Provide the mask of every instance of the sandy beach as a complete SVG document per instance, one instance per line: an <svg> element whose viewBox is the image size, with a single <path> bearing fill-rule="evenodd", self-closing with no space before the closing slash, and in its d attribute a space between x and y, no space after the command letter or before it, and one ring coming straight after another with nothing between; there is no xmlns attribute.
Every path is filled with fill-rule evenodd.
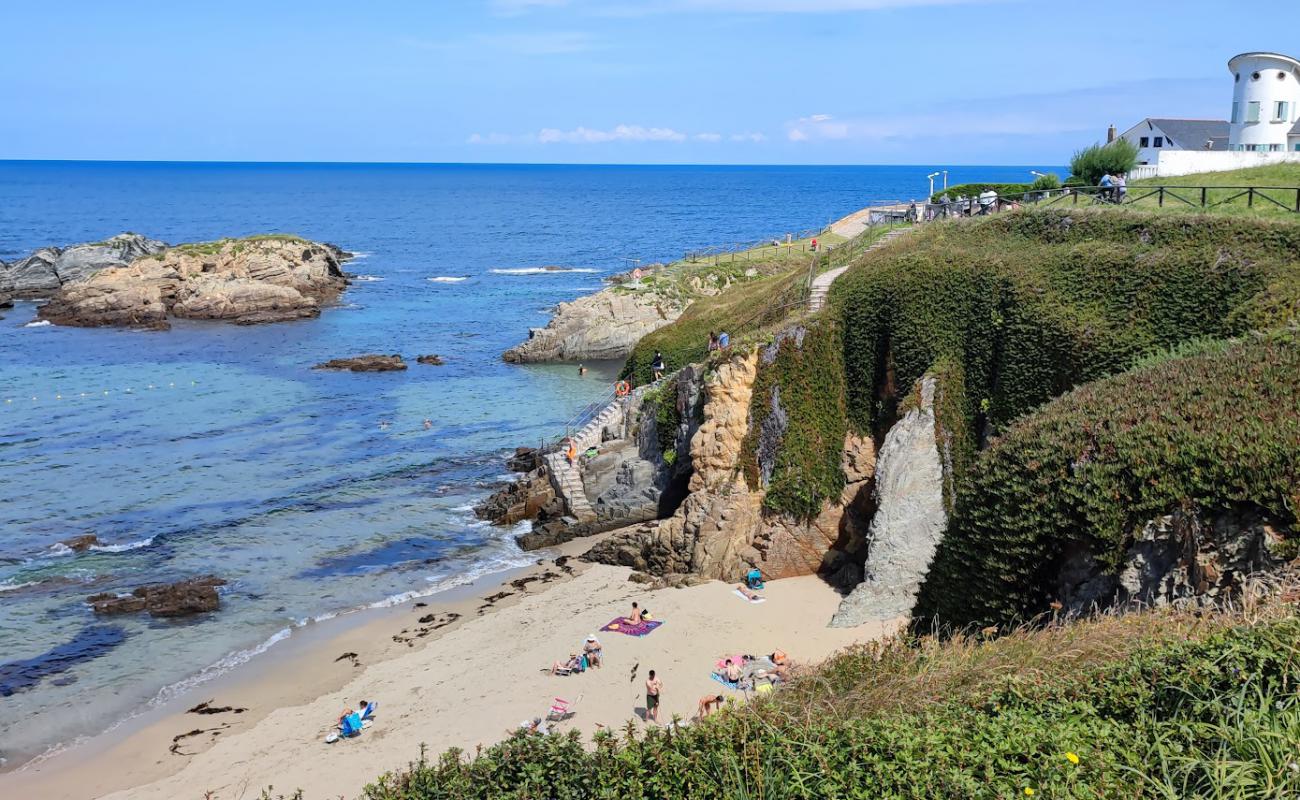
<svg viewBox="0 0 1300 800"><path fill-rule="evenodd" d="M650 591L628 579L630 570L551 557L533 567L430 599L320 626L223 678L113 732L21 770L0 775L0 793L57 800L239 799L258 797L266 786L285 793L302 788L307 799L354 797L382 771L399 768L418 756L421 743L435 753L454 746L469 750L498 741L523 720L544 715L556 696L575 702L576 715L556 728L590 734L602 726L643 725L645 673L655 668L664 686L660 721L692 716L701 695L728 691L709 678L714 661L725 654L788 651L796 663L816 662L848 644L881 636L890 625L835 630L825 627L841 596L814 575L769 583L763 604L745 601L727 584L714 582L689 588ZM377 721L359 737L329 745L322 742L341 710L365 698L381 703ZM553 662L566 657L592 632L604 643L605 666L570 677L554 677L546 671ZM598 629L629 610L634 599L665 624L641 639ZM206 700L214 708L246 709L199 715L186 710ZM592 541L570 543L560 554L584 551Z"/></svg>

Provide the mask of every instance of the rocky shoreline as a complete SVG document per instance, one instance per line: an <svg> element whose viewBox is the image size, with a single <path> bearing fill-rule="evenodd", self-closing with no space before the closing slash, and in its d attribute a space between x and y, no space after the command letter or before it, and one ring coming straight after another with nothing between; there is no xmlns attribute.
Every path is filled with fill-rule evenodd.
<svg viewBox="0 0 1300 800"><path fill-rule="evenodd" d="M61 248L43 248L14 263L0 263L0 298L49 300L37 310L39 318L59 325L83 327L111 326L166 330L170 319L217 320L247 325L318 317L322 306L336 301L350 281L340 266L352 255L332 245L288 235L266 235L173 246L138 234L124 233L104 241Z"/></svg>

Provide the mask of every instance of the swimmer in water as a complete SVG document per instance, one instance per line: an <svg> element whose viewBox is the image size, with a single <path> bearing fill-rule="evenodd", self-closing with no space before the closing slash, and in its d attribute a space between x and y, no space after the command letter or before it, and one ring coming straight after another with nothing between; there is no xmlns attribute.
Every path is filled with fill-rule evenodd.
<svg viewBox="0 0 1300 800"><path fill-rule="evenodd" d="M587 368L582 364L580 364L578 370L579 376L583 376L587 373Z"/></svg>
<svg viewBox="0 0 1300 800"><path fill-rule="evenodd" d="M432 427L432 421L426 418L423 422L423 428L426 430L430 430Z"/></svg>
<svg viewBox="0 0 1300 800"><path fill-rule="evenodd" d="M390 424L388 420L381 420L379 423L379 428L382 430L387 430Z"/></svg>

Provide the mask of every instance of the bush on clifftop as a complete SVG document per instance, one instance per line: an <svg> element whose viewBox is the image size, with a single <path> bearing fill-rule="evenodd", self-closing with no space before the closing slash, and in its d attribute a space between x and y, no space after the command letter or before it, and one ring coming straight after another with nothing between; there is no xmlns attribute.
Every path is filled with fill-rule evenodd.
<svg viewBox="0 0 1300 800"><path fill-rule="evenodd" d="M1081 387L1015 423L980 454L959 488L956 514L937 553L918 602L918 613L952 624L1004 622L1046 611L1065 554L1082 546L1114 568L1142 524L1183 507L1211 514L1243 508L1255 509L1293 530L1300 501L1300 341L1293 332L1282 332L1230 344L1206 343L1194 355L1151 360L1150 365Z"/></svg>

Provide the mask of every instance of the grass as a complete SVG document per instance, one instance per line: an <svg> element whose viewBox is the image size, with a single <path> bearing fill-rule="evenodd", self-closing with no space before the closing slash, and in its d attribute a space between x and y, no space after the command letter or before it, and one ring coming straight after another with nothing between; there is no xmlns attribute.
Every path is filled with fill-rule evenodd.
<svg viewBox="0 0 1300 800"><path fill-rule="evenodd" d="M1300 187L1300 164L1277 164L1222 172L1200 173L1176 177L1142 179L1130 182L1129 197L1143 194L1143 187L1233 187L1223 189L1207 188L1205 199L1210 211L1221 213L1283 215L1296 212L1296 189L1278 189L1277 187ZM1202 193L1195 191L1166 193L1164 209L1179 211L1200 207ZM1240 195L1240 188L1269 187L1275 190L1256 191L1252 206L1247 206L1248 198ZM1134 205L1143 208L1157 208L1158 196L1137 201Z"/></svg>

